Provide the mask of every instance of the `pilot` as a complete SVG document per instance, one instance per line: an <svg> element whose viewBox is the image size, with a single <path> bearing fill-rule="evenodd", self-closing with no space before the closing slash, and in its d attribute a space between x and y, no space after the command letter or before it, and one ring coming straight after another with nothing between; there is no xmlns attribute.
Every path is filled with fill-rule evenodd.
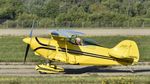
<svg viewBox="0 0 150 84"><path fill-rule="evenodd" d="M77 37L75 39L75 43L78 45L82 45L82 41L81 38Z"/></svg>

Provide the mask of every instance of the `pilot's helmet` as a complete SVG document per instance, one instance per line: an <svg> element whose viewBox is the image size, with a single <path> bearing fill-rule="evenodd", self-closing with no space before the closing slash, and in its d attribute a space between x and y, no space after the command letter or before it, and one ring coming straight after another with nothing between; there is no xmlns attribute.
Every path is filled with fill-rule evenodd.
<svg viewBox="0 0 150 84"><path fill-rule="evenodd" d="M77 37L76 39L75 37L76 43L76 44L81 45L81 38Z"/></svg>
<svg viewBox="0 0 150 84"><path fill-rule="evenodd" d="M78 37L77 36L76 41L80 41L82 40Z"/></svg>

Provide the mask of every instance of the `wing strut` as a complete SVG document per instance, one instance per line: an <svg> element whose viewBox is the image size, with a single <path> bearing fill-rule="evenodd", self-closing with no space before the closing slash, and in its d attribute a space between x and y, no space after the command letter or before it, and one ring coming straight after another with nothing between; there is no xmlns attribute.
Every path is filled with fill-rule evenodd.
<svg viewBox="0 0 150 84"><path fill-rule="evenodd" d="M69 60L69 58L67 54L68 54L67 49L67 39L65 39L65 49L66 53L65 51L66 55L66 62L70 61Z"/></svg>

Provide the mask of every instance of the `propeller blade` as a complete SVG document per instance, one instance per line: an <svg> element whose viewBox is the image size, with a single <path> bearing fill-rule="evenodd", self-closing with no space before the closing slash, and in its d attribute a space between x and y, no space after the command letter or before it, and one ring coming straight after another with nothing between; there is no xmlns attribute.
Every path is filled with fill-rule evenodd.
<svg viewBox="0 0 150 84"><path fill-rule="evenodd" d="M32 36L34 25L35 21L34 23L34 19L33 21L32 28L31 29L29 37L31 38L30 41L30 43L28 44L27 45L25 55L24 60L24 64L25 64L28 53L30 46L31 40L32 42ZM24 39L24 42L28 43L28 40L29 39Z"/></svg>
<svg viewBox="0 0 150 84"><path fill-rule="evenodd" d="M35 22L33 21L32 27L30 33L30 35L28 36L32 37L32 36L34 25Z"/></svg>
<svg viewBox="0 0 150 84"><path fill-rule="evenodd" d="M31 29L29 37L33 37L32 36L33 29Z"/></svg>
<svg viewBox="0 0 150 84"><path fill-rule="evenodd" d="M27 45L25 55L24 60L24 64L25 64L28 53L30 45L28 43Z"/></svg>

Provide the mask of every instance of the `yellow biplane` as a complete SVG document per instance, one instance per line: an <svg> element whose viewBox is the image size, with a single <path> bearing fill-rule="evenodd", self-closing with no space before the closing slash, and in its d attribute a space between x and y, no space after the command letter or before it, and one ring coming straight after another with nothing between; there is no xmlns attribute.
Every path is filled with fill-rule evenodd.
<svg viewBox="0 0 150 84"><path fill-rule="evenodd" d="M28 52L30 46L33 50L35 54L35 55L39 55L51 61L48 63L46 64L41 64L36 66L36 70L40 72L41 73L55 73L64 72L64 69L55 65L51 63L53 61L57 61L66 63L74 65L84 65L103 66L124 65L131 65L136 64L139 60L139 51L137 45L134 41L129 40L125 40L119 43L119 44L112 48L106 48L101 46L95 41L87 38L81 39L80 36L85 34L80 32L69 30L55 30L50 32L50 38L44 38L36 37L32 37L32 30L29 37L23 39L24 42L27 43L27 46L25 54L24 63L26 60L26 59Z"/></svg>

